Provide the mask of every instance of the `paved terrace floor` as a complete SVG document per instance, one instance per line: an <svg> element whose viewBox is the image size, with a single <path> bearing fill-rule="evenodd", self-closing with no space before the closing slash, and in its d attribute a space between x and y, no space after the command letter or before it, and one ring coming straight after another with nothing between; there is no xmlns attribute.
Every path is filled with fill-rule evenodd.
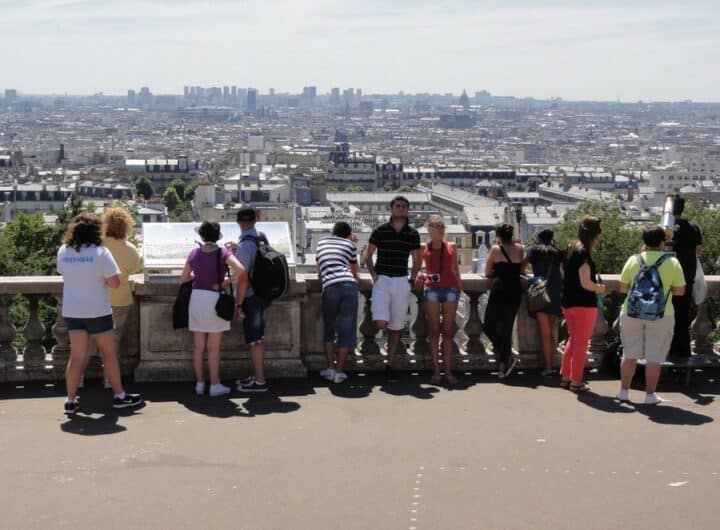
<svg viewBox="0 0 720 530"><path fill-rule="evenodd" d="M353 376L345 385L330 388L320 379L273 382L273 393L248 399L235 393L228 399L193 396L191 384L149 384L128 386L145 394L149 404L132 414L108 413L109 395L97 382L82 392L83 413L71 421L62 416L62 388L0 386L0 467L3 528L193 529L198 528L272 529L584 529L717 529L720 485L720 371L698 374L690 391L666 379L661 394L672 401L655 407L620 404L611 399L619 384L613 380L591 380L593 393L578 397L535 375L519 375L502 384L485 375L466 376L463 388L451 391L426 385L427 376L407 376L399 383L385 386L377 375ZM635 389L630 396L638 401L643 393Z"/></svg>

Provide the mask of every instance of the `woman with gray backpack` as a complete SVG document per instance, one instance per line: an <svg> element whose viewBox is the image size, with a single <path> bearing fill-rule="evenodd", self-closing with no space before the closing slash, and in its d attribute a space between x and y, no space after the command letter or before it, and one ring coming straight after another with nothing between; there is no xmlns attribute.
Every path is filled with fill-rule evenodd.
<svg viewBox="0 0 720 530"><path fill-rule="evenodd" d="M682 267L675 257L663 251L666 238L665 230L661 226L652 225L645 228L642 235L645 250L639 254L629 257L622 270L619 286L619 292L628 294L622 307L620 318L620 333L623 346L623 357L621 363L621 389L616 398L621 401L629 401L629 388L636 369L637 359L646 359L645 379L646 383L644 405L654 405L663 401L655 392L659 379L662 364L665 360L669 350L673 335L674 323L674 310L671 296L682 296L685 291L685 281Z"/></svg>

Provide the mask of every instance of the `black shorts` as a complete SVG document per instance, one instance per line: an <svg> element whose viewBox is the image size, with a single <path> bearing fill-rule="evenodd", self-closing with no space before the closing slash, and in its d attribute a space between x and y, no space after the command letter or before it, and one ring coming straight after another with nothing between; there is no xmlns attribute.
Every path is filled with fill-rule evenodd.
<svg viewBox="0 0 720 530"><path fill-rule="evenodd" d="M68 331L71 332L83 331L91 335L100 335L114 330L115 327L112 313L101 317L88 318L64 317Z"/></svg>

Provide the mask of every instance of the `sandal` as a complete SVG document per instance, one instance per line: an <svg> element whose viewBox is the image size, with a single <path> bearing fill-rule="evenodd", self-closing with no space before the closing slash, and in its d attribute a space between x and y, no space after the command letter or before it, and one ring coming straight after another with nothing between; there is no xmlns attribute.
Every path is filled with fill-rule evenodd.
<svg viewBox="0 0 720 530"><path fill-rule="evenodd" d="M560 388L565 389L569 389L569 388L571 384L570 380L561 380L559 384Z"/></svg>
<svg viewBox="0 0 720 530"><path fill-rule="evenodd" d="M569 388L571 392L576 393L576 394L588 392L590 389L589 385L583 382L583 383L577 385L573 384L570 384Z"/></svg>

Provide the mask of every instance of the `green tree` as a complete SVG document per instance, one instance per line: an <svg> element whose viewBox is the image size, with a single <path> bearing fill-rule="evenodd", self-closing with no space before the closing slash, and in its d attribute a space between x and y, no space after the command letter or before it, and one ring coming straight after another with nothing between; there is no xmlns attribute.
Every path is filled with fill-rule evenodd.
<svg viewBox="0 0 720 530"><path fill-rule="evenodd" d="M177 192L174 187L170 187L165 190L162 198L163 204L167 207L169 211L175 210L181 202L181 200Z"/></svg>
<svg viewBox="0 0 720 530"><path fill-rule="evenodd" d="M194 198L195 191L198 185L199 185L199 181L194 181L189 184L185 190L184 195L184 200L187 201L193 200Z"/></svg>
<svg viewBox="0 0 720 530"><path fill-rule="evenodd" d="M527 189L529 192L533 192L537 191L540 181L538 177L532 176L528 178L527 183Z"/></svg>
<svg viewBox="0 0 720 530"><path fill-rule="evenodd" d="M154 193L154 188L149 178L144 176L136 181L135 185L136 193L142 196L147 200L151 198Z"/></svg>
<svg viewBox="0 0 720 530"><path fill-rule="evenodd" d="M175 189L180 200L183 201L188 200L186 196L186 192L187 192L185 183L179 179L174 179L169 186ZM194 188L193 191L194 194Z"/></svg>
<svg viewBox="0 0 720 530"><path fill-rule="evenodd" d="M58 232L55 226L45 224L40 214L21 214L5 226L0 235L0 276L50 275L55 273L55 258L59 243Z"/></svg>
<svg viewBox="0 0 720 530"><path fill-rule="evenodd" d="M363 187L359 185L350 185L352 186L347 186L345 189L346 192L353 192L357 193L365 191Z"/></svg>

